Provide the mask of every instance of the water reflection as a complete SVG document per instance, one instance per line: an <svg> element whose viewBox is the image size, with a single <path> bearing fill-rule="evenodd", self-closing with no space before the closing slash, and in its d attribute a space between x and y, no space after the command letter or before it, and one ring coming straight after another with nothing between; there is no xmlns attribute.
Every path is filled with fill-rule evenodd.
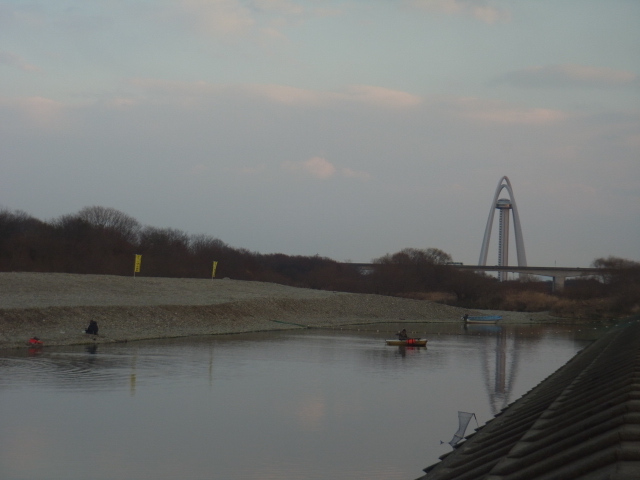
<svg viewBox="0 0 640 480"><path fill-rule="evenodd" d="M306 330L67 348L45 348L33 355L29 350L5 352L0 358L0 477L4 480L94 480L240 479L277 478L283 480L353 479L416 479L422 469L451 447L438 444L457 426L457 410L475 412L481 424L547 376L598 334L565 327L504 327L493 329L444 324L411 326L429 340L428 347L386 347L384 340L400 328L378 326L358 331Z"/></svg>
<svg viewBox="0 0 640 480"><path fill-rule="evenodd" d="M508 327L500 325L465 325L465 332L487 338L481 350L484 382L493 414L495 415L505 408L510 402L510 395L517 376L519 356L518 336L507 332Z"/></svg>
<svg viewBox="0 0 640 480"><path fill-rule="evenodd" d="M34 347L28 347L28 348L27 352L29 356L36 356L42 353L43 349L43 347L41 346L38 346Z"/></svg>
<svg viewBox="0 0 640 480"><path fill-rule="evenodd" d="M407 356L407 354L412 355L416 355L421 353L421 350L426 350L427 347L404 346L398 346L398 354L403 358Z"/></svg>
<svg viewBox="0 0 640 480"><path fill-rule="evenodd" d="M137 376L136 371L137 357L138 357L136 349L131 357L131 372L129 376L129 388L130 396L135 396L136 386L136 380Z"/></svg>

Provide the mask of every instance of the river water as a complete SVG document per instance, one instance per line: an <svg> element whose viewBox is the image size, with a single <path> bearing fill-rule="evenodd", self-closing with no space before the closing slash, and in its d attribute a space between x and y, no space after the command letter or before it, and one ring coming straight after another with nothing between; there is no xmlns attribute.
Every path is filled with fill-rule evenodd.
<svg viewBox="0 0 640 480"><path fill-rule="evenodd" d="M451 448L447 443L458 428L457 411L474 412L480 425L542 381L604 331L592 326L464 326L456 324L409 325L429 342L426 348L389 347L383 342L402 326L384 325L328 330L304 330L192 338L105 345L0 352L0 478L7 480L263 480L377 480L414 479ZM471 421L467 434L476 428L476 420Z"/></svg>

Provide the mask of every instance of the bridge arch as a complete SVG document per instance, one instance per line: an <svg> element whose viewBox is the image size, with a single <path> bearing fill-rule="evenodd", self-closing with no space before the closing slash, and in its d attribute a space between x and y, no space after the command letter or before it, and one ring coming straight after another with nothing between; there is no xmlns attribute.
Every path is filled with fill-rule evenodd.
<svg viewBox="0 0 640 480"><path fill-rule="evenodd" d="M518 266L527 266L526 256L523 239L520 219L512 187L508 176L503 176L499 182L494 195L488 219L486 226L480 255L478 265L482 266L486 265L490 240L495 211L499 196L502 190L506 189L509 194L514 224L514 228L516 247Z"/></svg>

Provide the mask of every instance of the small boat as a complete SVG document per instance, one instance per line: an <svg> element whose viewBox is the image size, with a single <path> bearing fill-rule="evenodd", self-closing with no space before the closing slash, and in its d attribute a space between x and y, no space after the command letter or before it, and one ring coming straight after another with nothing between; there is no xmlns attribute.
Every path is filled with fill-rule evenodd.
<svg viewBox="0 0 640 480"><path fill-rule="evenodd" d="M427 339L417 338L409 338L404 340L396 339L386 340L386 344L390 346L426 346L427 342Z"/></svg>
<svg viewBox="0 0 640 480"><path fill-rule="evenodd" d="M462 317L467 324L495 324L503 318L497 315L491 316L468 316L466 315Z"/></svg>

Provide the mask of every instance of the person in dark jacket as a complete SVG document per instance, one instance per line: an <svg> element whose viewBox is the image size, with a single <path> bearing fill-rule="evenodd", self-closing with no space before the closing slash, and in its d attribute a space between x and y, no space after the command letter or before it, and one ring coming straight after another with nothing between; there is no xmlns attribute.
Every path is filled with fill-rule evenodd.
<svg viewBox="0 0 640 480"><path fill-rule="evenodd" d="M395 334L397 335L399 340L407 340L408 336L405 328L399 332Z"/></svg>
<svg viewBox="0 0 640 480"><path fill-rule="evenodd" d="M98 325L96 321L95 320L91 320L89 324L89 325L85 331L86 334L98 335Z"/></svg>

